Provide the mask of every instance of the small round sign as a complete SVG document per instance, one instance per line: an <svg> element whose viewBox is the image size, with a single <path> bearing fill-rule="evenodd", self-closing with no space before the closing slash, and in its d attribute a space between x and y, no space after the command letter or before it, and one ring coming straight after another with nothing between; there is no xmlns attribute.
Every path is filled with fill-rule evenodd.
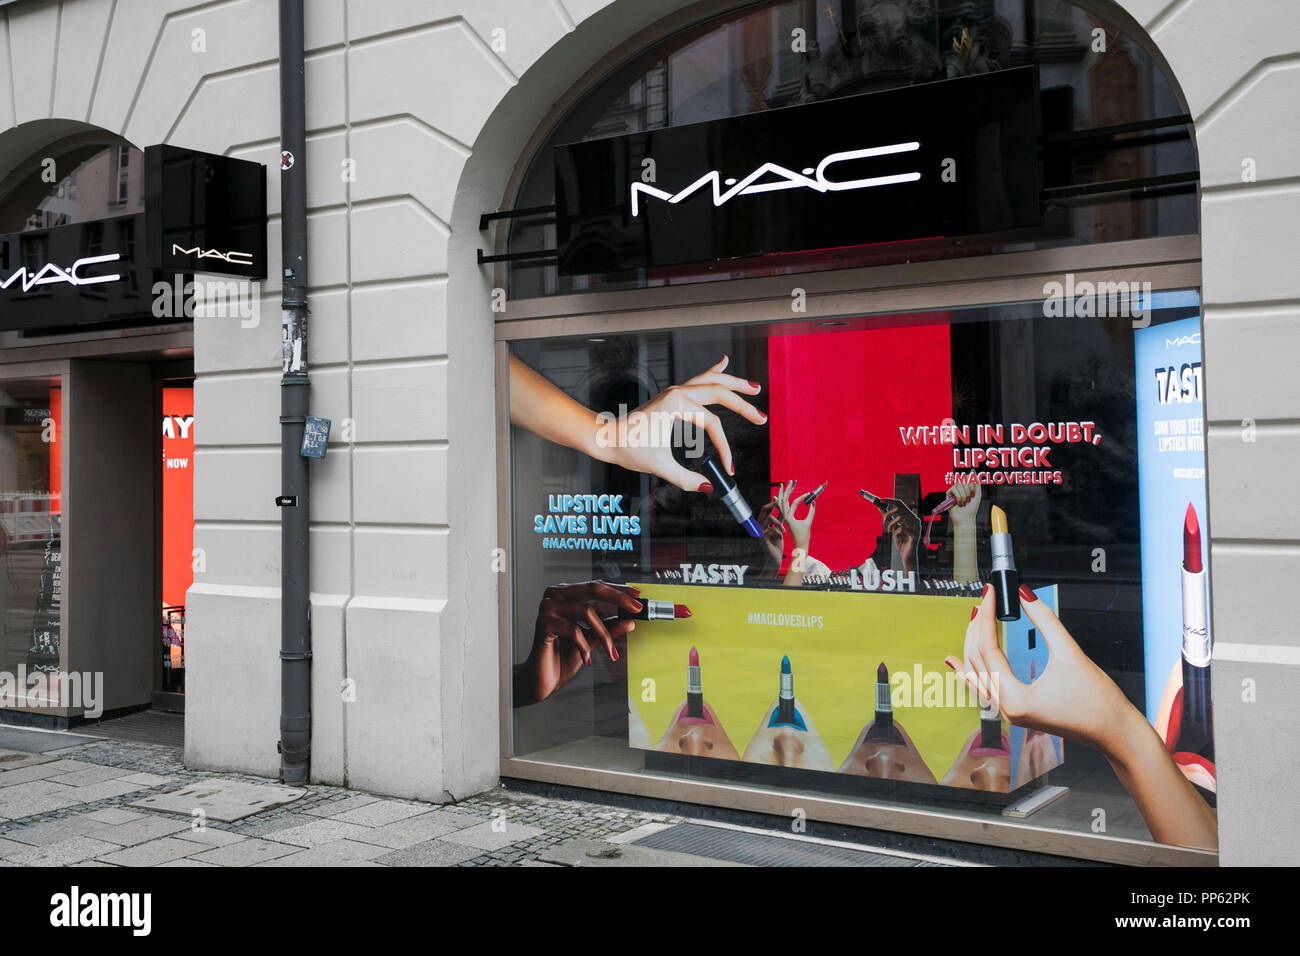
<svg viewBox="0 0 1300 956"><path fill-rule="evenodd" d="M291 169L295 163L295 158L292 152L288 150L282 150L281 155L281 170L283 171Z"/></svg>

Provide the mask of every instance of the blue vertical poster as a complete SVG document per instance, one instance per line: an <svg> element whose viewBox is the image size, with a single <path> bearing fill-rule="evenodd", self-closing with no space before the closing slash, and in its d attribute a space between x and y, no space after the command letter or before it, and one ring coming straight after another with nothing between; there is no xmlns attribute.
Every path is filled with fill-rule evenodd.
<svg viewBox="0 0 1300 956"><path fill-rule="evenodd" d="M1181 684L1180 663L1183 625L1182 568L1190 505L1200 536L1201 561L1208 567L1208 536L1205 532L1206 504L1203 375L1200 316L1193 316L1135 331L1138 464L1141 524L1141 556L1146 717L1163 736L1173 698Z"/></svg>

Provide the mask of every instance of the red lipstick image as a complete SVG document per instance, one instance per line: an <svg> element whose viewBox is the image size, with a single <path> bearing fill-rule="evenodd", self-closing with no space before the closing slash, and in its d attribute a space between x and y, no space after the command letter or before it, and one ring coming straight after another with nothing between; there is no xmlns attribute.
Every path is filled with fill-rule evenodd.
<svg viewBox="0 0 1300 956"><path fill-rule="evenodd" d="M700 662L698 651L694 646L690 650L688 660L687 713L687 717L698 719L704 718Z"/></svg>
<svg viewBox="0 0 1300 956"><path fill-rule="evenodd" d="M1171 751L1180 764L1197 763L1214 781L1214 754L1210 678L1212 646L1208 623L1208 601L1206 576L1202 559L1202 543L1198 517L1193 505L1189 502L1183 525L1182 600L1183 611L1181 668L1183 685L1171 714L1169 736L1174 742ZM1215 787L1212 782L1208 787L1198 785L1198 789L1212 806L1215 802Z"/></svg>
<svg viewBox="0 0 1300 956"><path fill-rule="evenodd" d="M627 620L629 619L647 621L685 619L692 616L688 606L667 601L645 599L641 601L642 607L641 612L633 613L620 608L618 612L619 619Z"/></svg>
<svg viewBox="0 0 1300 956"><path fill-rule="evenodd" d="M1183 568L1190 573L1200 573L1203 569L1201 551L1201 538L1198 519L1193 505L1189 503L1185 516L1183 541L1184 547Z"/></svg>

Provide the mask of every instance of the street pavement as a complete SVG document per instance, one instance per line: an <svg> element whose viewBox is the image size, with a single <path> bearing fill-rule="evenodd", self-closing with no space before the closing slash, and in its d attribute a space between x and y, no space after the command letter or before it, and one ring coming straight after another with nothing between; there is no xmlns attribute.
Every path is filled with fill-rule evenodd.
<svg viewBox="0 0 1300 956"><path fill-rule="evenodd" d="M321 784L288 789L271 780L240 774L189 771L178 747L132 740L68 737L75 745L49 749L62 738L52 733L3 728L10 748L34 741L23 749L0 749L0 867L49 866L205 867L282 866L731 866L737 863L633 844L685 821L681 816L523 793L499 787L448 806L389 798ZM922 861L900 857L885 865L916 865ZM882 858L865 853L861 865L880 865Z"/></svg>

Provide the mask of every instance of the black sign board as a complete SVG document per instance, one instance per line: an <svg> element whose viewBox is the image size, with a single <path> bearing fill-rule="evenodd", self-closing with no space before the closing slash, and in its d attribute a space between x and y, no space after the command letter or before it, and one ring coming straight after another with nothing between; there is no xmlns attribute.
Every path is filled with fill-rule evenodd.
<svg viewBox="0 0 1300 956"><path fill-rule="evenodd" d="M150 267L170 272L198 272L256 280L266 278L266 166L258 163L164 145L145 149L147 238L146 255Z"/></svg>
<svg viewBox="0 0 1300 956"><path fill-rule="evenodd" d="M144 267L138 252L145 216L138 214L15 233L0 237L0 330L53 330L93 323L184 320L154 313L153 285L158 276Z"/></svg>
<svg viewBox="0 0 1300 956"><path fill-rule="evenodd" d="M1027 67L562 146L554 150L559 270L562 274L599 273L896 241L983 234L1040 225L1039 111L1037 70Z"/></svg>

